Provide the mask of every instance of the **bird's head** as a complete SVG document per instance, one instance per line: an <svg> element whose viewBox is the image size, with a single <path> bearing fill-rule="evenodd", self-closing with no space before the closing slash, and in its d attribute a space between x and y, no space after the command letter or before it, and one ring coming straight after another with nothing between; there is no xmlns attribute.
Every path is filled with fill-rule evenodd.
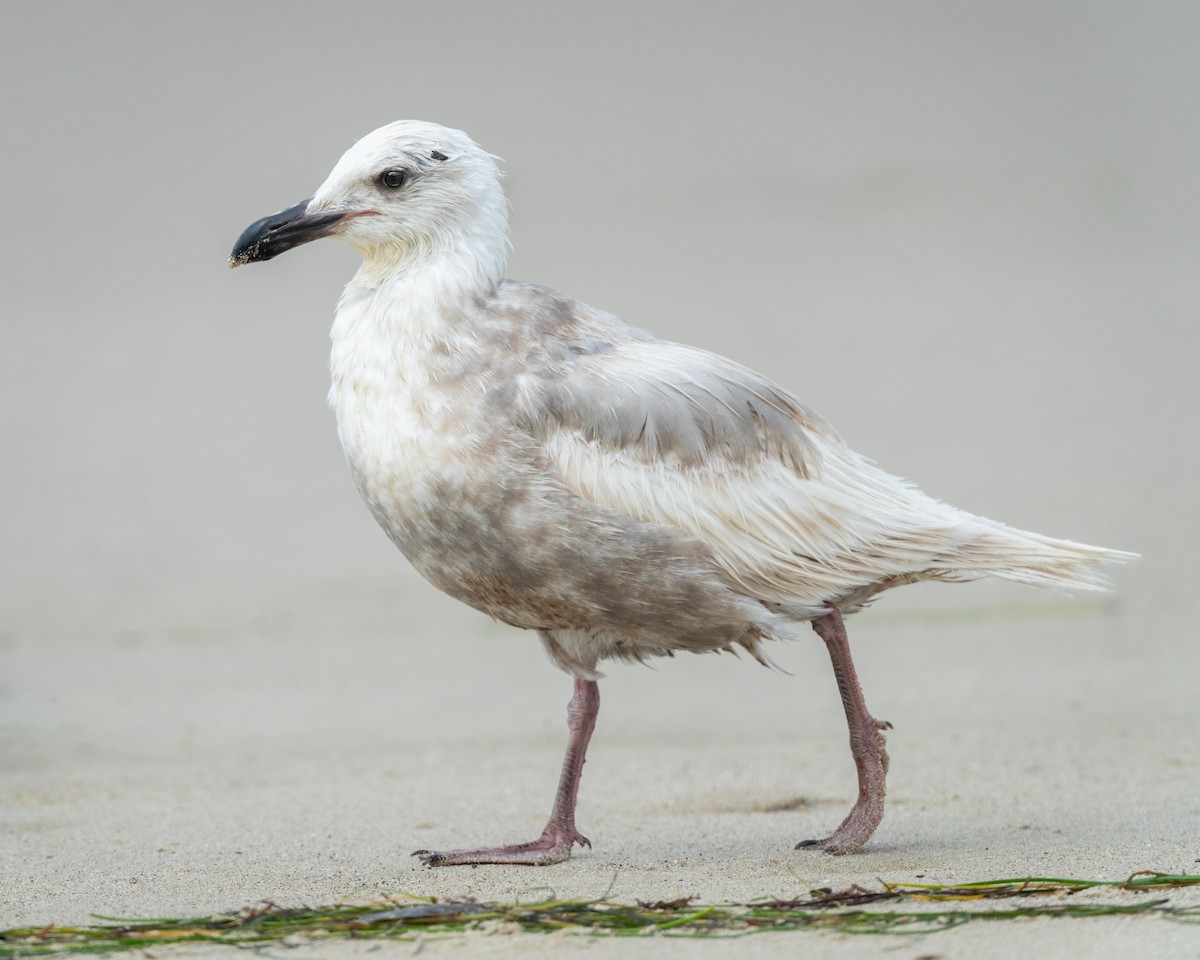
<svg viewBox="0 0 1200 960"><path fill-rule="evenodd" d="M348 149L313 197L251 224L238 239L230 256L231 266L268 260L290 249L320 237L337 236L355 246L369 266L409 263L445 252L474 248L479 256L491 252L502 264L507 242L507 208L495 159L460 131L422 121L398 121L373 131Z"/></svg>

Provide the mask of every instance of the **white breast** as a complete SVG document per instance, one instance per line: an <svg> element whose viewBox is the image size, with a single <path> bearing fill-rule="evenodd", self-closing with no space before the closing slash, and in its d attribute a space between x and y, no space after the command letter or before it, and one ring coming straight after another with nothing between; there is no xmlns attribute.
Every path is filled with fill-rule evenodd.
<svg viewBox="0 0 1200 960"><path fill-rule="evenodd" d="M457 423L464 411L452 402L442 386L453 372L454 359L445 346L446 331L437 306L351 283L340 302L332 332L330 405L335 412L340 440L360 492L380 524L398 544L401 538L401 527L435 506L447 478L461 472L465 453L473 438Z"/></svg>

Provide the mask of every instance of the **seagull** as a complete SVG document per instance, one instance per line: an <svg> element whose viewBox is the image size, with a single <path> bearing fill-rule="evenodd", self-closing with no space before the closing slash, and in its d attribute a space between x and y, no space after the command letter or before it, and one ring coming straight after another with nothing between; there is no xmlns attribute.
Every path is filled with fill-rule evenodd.
<svg viewBox="0 0 1200 960"><path fill-rule="evenodd" d="M352 145L312 197L251 224L235 242L230 265L264 261L317 238L335 236L356 248L363 263L340 297L332 329L330 402L356 487L380 526L416 569L443 592L507 624L537 632L550 660L573 678L566 753L549 821L538 839L509 845L413 853L428 865L557 863L591 842L576 828L576 803L585 756L599 710L598 665L605 660L643 661L680 652L742 651L770 667L766 640L799 639L807 621L825 644L843 702L859 793L844 821L826 837L797 843L841 855L862 847L883 818L888 764L884 729L866 706L842 620L886 589L923 580L964 581L990 576L1048 588L1103 590L1098 564L1135 555L1021 531L942 503L852 451L824 419L778 384L743 366L704 350L667 341L546 287L505 278L509 210L496 159L459 130L407 119L381 127Z"/></svg>

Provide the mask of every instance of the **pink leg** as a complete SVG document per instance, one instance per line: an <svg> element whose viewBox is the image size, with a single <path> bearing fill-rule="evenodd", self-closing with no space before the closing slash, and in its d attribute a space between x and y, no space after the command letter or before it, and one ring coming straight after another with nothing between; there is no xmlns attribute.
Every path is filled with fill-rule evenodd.
<svg viewBox="0 0 1200 960"><path fill-rule="evenodd" d="M891 728L891 723L875 720L868 711L855 670L844 625L839 610L830 604L830 612L812 622L812 626L827 646L843 703L849 728L851 750L856 765L859 785L858 798L849 814L830 837L803 841L796 847L820 846L830 854L844 854L856 850L870 838L883 817L887 770L889 760L882 731Z"/></svg>
<svg viewBox="0 0 1200 960"><path fill-rule="evenodd" d="M575 824L575 807L587 747L594 728L599 706L598 683L577 679L574 683L574 694L568 706L569 739L567 749L550 819L539 838L531 842L498 847L437 852L419 850L412 853L429 866L476 864L501 864L546 865L563 861L569 857L575 843L590 847L590 841L577 831Z"/></svg>

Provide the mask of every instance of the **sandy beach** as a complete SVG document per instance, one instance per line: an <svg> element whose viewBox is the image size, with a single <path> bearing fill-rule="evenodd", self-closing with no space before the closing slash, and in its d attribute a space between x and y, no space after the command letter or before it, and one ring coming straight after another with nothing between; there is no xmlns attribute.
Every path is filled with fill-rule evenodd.
<svg viewBox="0 0 1200 960"><path fill-rule="evenodd" d="M219 3L167 13L142 2L59 17L43 4L17 3L0 46L6 77L30 91L5 108L5 318L0 380L5 466L0 478L0 926L86 922L90 914L183 917L257 904L323 904L375 889L487 901L556 897L738 901L887 881L959 882L1032 875L1117 880L1139 869L1200 874L1200 712L1195 543L1200 542L1197 231L1196 15L1172 4L1084 5L764 5L753 18L716 3L572 14L551 4L356 5L352 43L323 12ZM227 248L247 222L308 196L355 137L400 115L458 125L503 158L514 216L511 275L548 284L671 338L723 353L771 375L826 415L854 447L942 499L1014 525L1143 554L1113 574L1112 594L1071 598L989 583L896 590L847 623L870 708L893 724L887 818L863 851L840 859L792 847L838 824L856 789L841 707L820 640L772 649L785 675L730 656L679 657L647 668L609 664L579 802L579 826L594 844L555 868L421 868L411 850L528 839L545 821L561 756L571 681L548 663L535 637L485 619L422 582L376 528L349 480L325 398L328 323L355 256L326 242L261 268L228 271ZM716 942L478 934L421 944L431 956L789 956L1200 957L1200 927L1149 917L977 924L914 939L792 933ZM371 947L350 942L295 947L288 956L355 956ZM1200 893L1172 892L1172 904L1200 904Z"/></svg>
<svg viewBox="0 0 1200 960"><path fill-rule="evenodd" d="M259 622L240 632L214 628L61 640L49 648L15 638L4 647L6 706L22 719L5 727L3 916L6 925L82 921L92 912L118 916L198 915L270 900L286 905L331 903L363 887L480 901L605 896L625 902L696 896L707 902L798 897L817 887L875 886L879 880L948 883L1023 875L1119 878L1136 869L1197 873L1193 655L1181 656L1166 643L1127 644L1131 618L1123 608L1060 620L1064 607L1015 606L1030 618L1019 622L890 623L884 614L863 614L857 634L867 688L894 724L889 815L874 841L858 855L836 858L790 848L836 823L852 799L853 781L836 699L817 645L780 650L789 678L725 656L676 660L655 669L613 668L582 792L580 823L595 845L559 867L425 869L407 855L413 848L510 839L539 831L557 771L567 686L529 639L432 597L416 604L346 590L348 623L321 621L329 599L293 598L308 624ZM1040 921L1046 956L1086 941L1121 953L1150 936L1166 956L1191 956L1196 928L1149 920ZM913 951L1002 957L1013 948L1011 923L945 932ZM841 956L866 955L877 946L816 934L788 934ZM779 951L777 936L739 943L739 951ZM469 941L484 957L501 948L492 936ZM625 951L625 946L570 941L572 949ZM517 951L558 950L533 939Z"/></svg>

